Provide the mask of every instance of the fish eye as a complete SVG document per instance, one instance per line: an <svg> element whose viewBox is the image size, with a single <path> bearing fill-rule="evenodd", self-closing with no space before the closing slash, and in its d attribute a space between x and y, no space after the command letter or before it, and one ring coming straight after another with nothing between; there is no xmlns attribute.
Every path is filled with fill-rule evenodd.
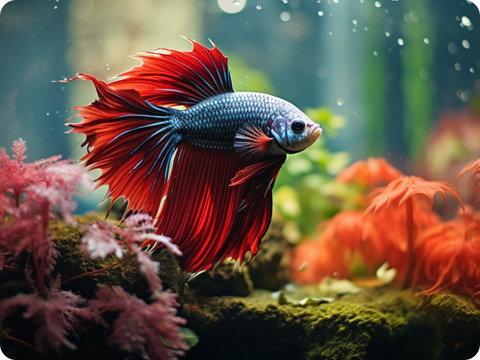
<svg viewBox="0 0 480 360"><path fill-rule="evenodd" d="M297 120L293 122L291 126L292 130L296 133L302 133L305 127L305 123L304 122L300 120Z"/></svg>

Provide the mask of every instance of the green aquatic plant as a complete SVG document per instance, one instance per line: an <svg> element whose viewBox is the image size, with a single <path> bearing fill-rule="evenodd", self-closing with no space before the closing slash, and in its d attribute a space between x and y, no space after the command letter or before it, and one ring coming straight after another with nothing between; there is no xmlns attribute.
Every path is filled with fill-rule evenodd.
<svg viewBox="0 0 480 360"><path fill-rule="evenodd" d="M326 139L322 136L310 147L308 152L297 153L295 157L287 158L283 171L279 173L274 191L275 200L274 204L286 219L287 236L292 236L291 241L298 241L305 235L315 233L316 225L320 221L331 217L343 207L354 207L356 190L342 184L335 183L334 179L337 174L346 167L351 158L347 152L332 152L326 148L326 141L335 137L336 133L346 126L346 119L342 116L335 114L327 108L323 107L314 108L306 109L305 113L314 121L322 125Z"/></svg>

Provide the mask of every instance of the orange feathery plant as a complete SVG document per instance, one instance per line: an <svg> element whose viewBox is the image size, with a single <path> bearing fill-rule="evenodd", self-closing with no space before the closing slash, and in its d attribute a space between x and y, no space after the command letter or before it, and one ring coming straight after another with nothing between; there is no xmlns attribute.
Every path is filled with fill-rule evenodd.
<svg viewBox="0 0 480 360"><path fill-rule="evenodd" d="M413 243L415 238L415 234L413 214L413 199L422 197L429 200L429 209L433 208L433 200L434 196L437 192L441 194L444 199L446 207L448 211L446 192L450 193L463 207L463 203L457 194L453 186L445 182L431 181L427 181L415 176L404 176L392 181L388 186L375 189L369 197L370 204L365 211L366 213L371 212L375 213L382 208L386 210L393 205L398 208L405 203L407 242L407 257L406 270L402 285L403 289L407 287L412 275L413 267Z"/></svg>
<svg viewBox="0 0 480 360"><path fill-rule="evenodd" d="M471 162L465 166L465 168L458 174L456 179L458 184L458 182L459 178L464 174L473 169L471 176L473 177L475 174L479 174L480 172L480 158L476 160ZM480 181L477 185L477 186L474 191L475 192L480 189Z"/></svg>
<svg viewBox="0 0 480 360"><path fill-rule="evenodd" d="M461 215L464 221L454 220L445 222L426 230L419 235L416 246L417 260L412 286L418 286L426 289L420 294L429 295L447 289L471 295L473 303L480 296L480 292L474 293L480 285L480 214L474 212L473 207L466 205L466 211ZM480 306L478 300L475 306Z"/></svg>
<svg viewBox="0 0 480 360"><path fill-rule="evenodd" d="M336 180L342 182L352 183L357 182L363 186L370 185L372 189L377 185L381 183L388 183L404 175L398 170L389 164L387 160L381 157L377 158L370 157L366 160L368 161L360 160L354 163L337 175Z"/></svg>

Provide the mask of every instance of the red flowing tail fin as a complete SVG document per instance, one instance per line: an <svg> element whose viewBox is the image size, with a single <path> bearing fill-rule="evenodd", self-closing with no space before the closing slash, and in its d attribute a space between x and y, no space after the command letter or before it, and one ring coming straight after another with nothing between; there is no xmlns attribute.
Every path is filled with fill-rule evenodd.
<svg viewBox="0 0 480 360"><path fill-rule="evenodd" d="M103 82L90 75L79 74L71 78L60 82L67 82L77 79L91 80L94 85L99 98L89 105L73 108L79 112L66 121L78 116L83 117L83 121L79 123L68 123L72 131L84 134L86 139L82 146L87 146L88 152L82 159L85 163L88 169L99 169L103 172L97 180L97 187L108 184L109 190L107 196L111 197L113 202L123 196L128 203L127 214L130 210L143 212L155 217L165 191L170 162L180 138L173 130L171 122L171 115L178 110L153 105L141 97L136 90L114 90Z"/></svg>

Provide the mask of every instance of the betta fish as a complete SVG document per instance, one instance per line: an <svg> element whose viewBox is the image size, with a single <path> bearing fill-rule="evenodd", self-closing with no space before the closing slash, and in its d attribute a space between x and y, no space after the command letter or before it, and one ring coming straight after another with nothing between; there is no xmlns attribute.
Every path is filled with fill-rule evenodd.
<svg viewBox="0 0 480 360"><path fill-rule="evenodd" d="M234 259L237 265L242 263L246 253L250 252L250 259L255 255L271 221L272 205L272 188L286 155L300 152L315 142L322 132L321 128L296 107L285 100L262 93L234 91L226 58L215 45L210 49L188 38L194 49L187 52L165 49L139 53L133 56L143 63L116 76L118 80L106 84L93 76L80 73L64 82L80 79L90 80L96 89L99 98L88 105L73 108L79 112L66 122L79 115L84 120L79 123L68 123L72 132L84 134L88 152L82 159L88 169L100 169L102 173L97 180L97 187L107 184L111 204L121 197L128 203L124 214L139 212L151 215L155 220L156 233L170 237L183 253L181 260L185 271L194 274L205 270L227 259ZM142 245L151 252L160 246L152 240L148 240Z"/></svg>

